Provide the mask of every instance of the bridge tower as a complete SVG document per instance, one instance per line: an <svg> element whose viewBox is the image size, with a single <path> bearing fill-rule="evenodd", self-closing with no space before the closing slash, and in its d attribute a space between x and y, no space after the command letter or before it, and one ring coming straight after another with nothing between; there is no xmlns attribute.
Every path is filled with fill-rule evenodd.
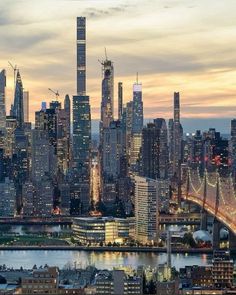
<svg viewBox="0 0 236 295"><path fill-rule="evenodd" d="M169 229L167 232L167 265L170 269L171 267L171 232Z"/></svg>
<svg viewBox="0 0 236 295"><path fill-rule="evenodd" d="M190 188L190 169L189 167L187 173L187 177L186 192L186 201L189 201L188 200L188 199ZM186 202L188 203L188 212L190 212L190 205L191 207L190 202Z"/></svg>
<svg viewBox="0 0 236 295"><path fill-rule="evenodd" d="M203 201L203 205L201 211L201 222L200 229L206 231L207 229L207 213L205 209L205 205L207 196L207 172L205 168L204 177L204 188Z"/></svg>
<svg viewBox="0 0 236 295"><path fill-rule="evenodd" d="M219 249L220 245L220 235L221 225L216 216L217 216L219 205L220 197L219 182L220 180L219 173L217 170L216 179L216 190L215 207L215 211L213 223L213 249Z"/></svg>
<svg viewBox="0 0 236 295"><path fill-rule="evenodd" d="M181 185L181 162L179 159L178 164L178 175L177 186L178 202L178 206L181 207L182 190Z"/></svg>

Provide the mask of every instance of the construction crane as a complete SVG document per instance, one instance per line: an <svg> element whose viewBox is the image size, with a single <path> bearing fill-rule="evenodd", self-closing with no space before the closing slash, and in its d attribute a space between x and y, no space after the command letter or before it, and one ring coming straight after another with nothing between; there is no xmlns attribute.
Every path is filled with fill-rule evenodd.
<svg viewBox="0 0 236 295"><path fill-rule="evenodd" d="M14 67L10 61L9 60L8 63L13 70L14 74L14 87L13 87L15 91L16 77L16 71L20 69L18 69L16 64Z"/></svg>
<svg viewBox="0 0 236 295"><path fill-rule="evenodd" d="M48 88L48 90L55 94L56 98L57 99L58 99L60 95L59 94L58 90L56 91L55 91L50 88Z"/></svg>

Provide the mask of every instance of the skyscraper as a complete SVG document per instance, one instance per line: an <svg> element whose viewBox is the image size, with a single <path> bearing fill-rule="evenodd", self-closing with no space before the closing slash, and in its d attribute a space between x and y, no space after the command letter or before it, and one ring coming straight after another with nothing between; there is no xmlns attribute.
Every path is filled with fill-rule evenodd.
<svg viewBox="0 0 236 295"><path fill-rule="evenodd" d="M6 126L6 117L5 100L5 93L6 81L6 77L5 70L1 70L0 75L0 130L5 130Z"/></svg>
<svg viewBox="0 0 236 295"><path fill-rule="evenodd" d="M148 177L154 179L160 178L160 167L159 163L160 157L159 158L160 149L159 151L160 143L160 139L159 132L154 123L150 123L146 125L148 126L144 128L143 127L142 136L142 166L141 164L142 169L141 173L144 177Z"/></svg>
<svg viewBox="0 0 236 295"><path fill-rule="evenodd" d="M141 134L143 126L143 111L142 92L142 84L138 82L138 79L137 81L133 86L133 106L132 125L132 134Z"/></svg>
<svg viewBox="0 0 236 295"><path fill-rule="evenodd" d="M17 127L22 127L22 126L24 122L24 112L23 93L23 85L19 70L17 70L16 77L15 91L14 100L14 104L12 110L12 114L16 119L17 123Z"/></svg>
<svg viewBox="0 0 236 295"><path fill-rule="evenodd" d="M5 178L5 181L1 183L0 184L0 193L1 197L0 202L0 215L1 217L5 217L14 216L16 209L16 192L14 182L8 178Z"/></svg>
<svg viewBox="0 0 236 295"><path fill-rule="evenodd" d="M68 131L67 131L70 135L71 131L70 128L71 130L71 103L69 95L68 94L65 96L64 103L64 108L67 114L68 120Z"/></svg>
<svg viewBox="0 0 236 295"><path fill-rule="evenodd" d="M181 162L182 156L182 143L183 131L182 126L180 122L180 99L179 92L175 92L174 95L174 111L173 130L173 166L172 173L174 174L178 174L179 164Z"/></svg>
<svg viewBox="0 0 236 295"><path fill-rule="evenodd" d="M108 128L111 122L113 121L114 117L114 70L112 61L111 61L107 59L106 60L102 62L103 70L102 91L101 112L101 133L104 128Z"/></svg>
<svg viewBox="0 0 236 295"><path fill-rule="evenodd" d="M82 213L87 213L90 202L90 166L91 138L91 116L90 107L89 96L86 95L86 17L78 17L77 20L77 95L73 96L73 151L74 167L76 171L77 175L77 185L80 191L80 200L82 204Z"/></svg>
<svg viewBox="0 0 236 295"><path fill-rule="evenodd" d="M142 84L138 82L138 75L137 77L137 81L134 83L133 88L133 96L132 113L132 117L131 138L131 143L130 158L130 162L131 172L136 173L138 168L137 167L137 162L139 155L142 139L143 117L143 112L142 91Z"/></svg>
<svg viewBox="0 0 236 295"><path fill-rule="evenodd" d="M84 17L77 17L77 94L81 96L86 95L86 18Z"/></svg>
<svg viewBox="0 0 236 295"><path fill-rule="evenodd" d="M29 91L23 91L23 97L24 113L24 122L29 122Z"/></svg>
<svg viewBox="0 0 236 295"><path fill-rule="evenodd" d="M62 109L57 111L57 160L57 166L65 175L67 171L68 171L70 163L70 139L69 122L69 117L67 111L64 109Z"/></svg>
<svg viewBox="0 0 236 295"><path fill-rule="evenodd" d="M159 151L159 176L160 178L165 179L168 177L168 162L169 164L168 155L168 136L167 127L165 119L161 118L156 118L155 120L154 118L154 123L159 133L160 142Z"/></svg>
<svg viewBox="0 0 236 295"><path fill-rule="evenodd" d="M126 149L127 161L130 165L131 149L131 143L132 129L132 125L133 119L132 121L133 113L133 101L131 101L126 104L126 107L124 112L126 117L125 128L126 126L125 134L126 132L126 144L125 142Z"/></svg>
<svg viewBox="0 0 236 295"><path fill-rule="evenodd" d="M145 178L137 176L135 178L135 225L136 239L143 244L157 242L158 238L158 182L155 180L149 178Z"/></svg>
<svg viewBox="0 0 236 295"><path fill-rule="evenodd" d="M123 110L123 84L124 83L120 82L118 84L118 120L120 120L121 122Z"/></svg>
<svg viewBox="0 0 236 295"><path fill-rule="evenodd" d="M32 180L35 182L41 182L41 180L45 174L50 175L54 175L56 166L56 159L54 153L54 149L52 145L50 143L47 131L43 130L35 129L36 130L32 130Z"/></svg>
<svg viewBox="0 0 236 295"><path fill-rule="evenodd" d="M122 131L120 121L111 121L109 128L105 128L103 131L103 143L101 149L102 157L102 174L103 180L102 182L103 186L103 190L102 199L106 205L114 204L117 194L116 186L118 179L120 175L121 162L122 152Z"/></svg>

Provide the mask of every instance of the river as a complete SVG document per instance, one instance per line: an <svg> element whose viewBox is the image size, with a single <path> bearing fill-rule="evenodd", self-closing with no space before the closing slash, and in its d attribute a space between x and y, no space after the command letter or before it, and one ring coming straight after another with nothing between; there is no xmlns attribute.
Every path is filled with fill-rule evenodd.
<svg viewBox="0 0 236 295"><path fill-rule="evenodd" d="M32 250L22 251L24 250L9 251L0 251L0 265L6 264L8 267L12 267L16 269L22 267L27 269L31 269L35 263L38 266L47 264L50 266L58 266L59 268L72 267L80 267L84 268L89 265L93 265L99 269L112 269L113 267L122 265L129 266L136 268L140 265L155 267L159 264L165 263L167 259L166 253L139 253L109 252L101 252L73 251L69 250L65 251L57 250L59 251L39 250ZM177 271L178 269L187 265L206 265L211 264L212 259L212 255L204 254L171 254L172 265L176 267Z"/></svg>

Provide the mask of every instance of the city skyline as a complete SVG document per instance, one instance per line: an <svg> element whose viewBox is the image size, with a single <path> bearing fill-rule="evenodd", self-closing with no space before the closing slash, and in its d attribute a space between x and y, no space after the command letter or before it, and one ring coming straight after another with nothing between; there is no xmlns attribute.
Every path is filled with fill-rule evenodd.
<svg viewBox="0 0 236 295"><path fill-rule="evenodd" d="M203 3L182 1L147 1L141 5L141 1L109 1L109 5L103 0L91 1L73 1L67 0L57 1L57 9L55 14L54 1L44 0L39 3L23 0L17 3L11 3L11 7L5 3L0 4L2 15L0 31L5 41L0 46L2 67L7 69L7 89L6 102L8 111L13 99L13 75L12 70L7 63L8 60L17 65L20 69L25 89L30 92L30 120L33 121L35 111L39 109L41 100L50 102L54 97L47 88L58 89L62 100L67 92L71 96L76 94L75 76L76 72L74 61L76 50L75 38L76 32L74 21L77 15L85 15L88 19L88 60L87 71L88 80L87 91L90 96L92 119L99 119L101 92L101 68L97 60L104 58L104 47L107 47L108 57L114 62L115 82L115 113L117 118L117 82L123 81L124 104L132 98L132 87L137 70L140 74L140 80L143 85L144 114L146 118L163 117L167 118L171 117L171 103L173 91L179 91L181 96L182 118L216 118L221 117L230 118L234 117L234 95L235 91L234 74L234 62L236 58L234 44L230 41L235 35L233 27L235 16L235 3L231 0L226 7L219 1L208 0ZM113 26L106 26L109 21L113 21ZM214 4L214 11L209 10ZM138 17L140 22L133 22Z"/></svg>
<svg viewBox="0 0 236 295"><path fill-rule="evenodd" d="M216 1L216 10L203 14L199 14L203 7L201 3L184 6L188 1L166 0L147 1L115 0L111 1L97 0L86 0L42 0L40 4L32 5L32 0L22 0L12 6L15 23L3 9L0 25L18 28L17 34L8 47L17 51L13 58L7 58L2 62L0 76L0 293L15 294L118 294L157 294L161 295L196 294L231 294L236 292L235 270L236 234L236 123L234 111L234 80L228 76L234 72L232 55L227 51L223 58L219 56L220 43L226 50L228 19L222 18L221 24L225 31L216 28L220 38L215 38L211 27L220 10L224 14L224 8ZM10 93L6 86L7 77L3 62L7 62L13 76L13 100L9 100ZM0 49L8 43L3 34ZM96 113L100 113L99 129L94 128L98 121ZM77 5L82 12L74 17ZM95 257L102 253L101 265ZM43 6L46 14L38 14ZM99 58L101 47L105 55ZM214 1L208 0L205 8ZM14 259L15 250L19 255ZM56 252L56 262L52 251ZM43 250L44 258L39 253ZM86 268L81 267L86 261ZM9 41L12 36L9 30Z"/></svg>

